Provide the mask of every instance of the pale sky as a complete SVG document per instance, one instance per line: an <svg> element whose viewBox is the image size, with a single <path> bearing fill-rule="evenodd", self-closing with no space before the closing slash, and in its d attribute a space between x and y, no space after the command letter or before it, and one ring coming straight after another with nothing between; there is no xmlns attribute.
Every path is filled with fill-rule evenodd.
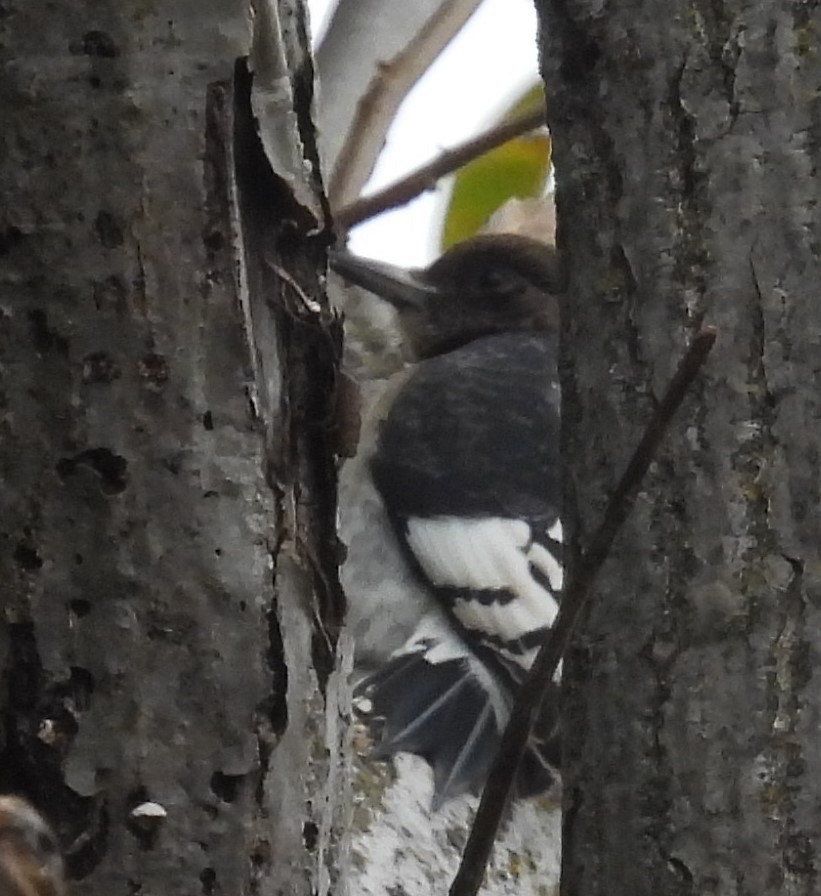
<svg viewBox="0 0 821 896"><path fill-rule="evenodd" d="M387 143L367 191L387 184L434 157L443 148L462 141L491 124L511 101L538 79L536 39L537 29L533 0L485 0L468 23L406 99L388 135ZM409 266L426 264L437 252L438 230L445 196L441 188L435 193L427 193L406 207L380 216L351 231L350 247L358 253ZM319 34L332 0L308 0L314 31Z"/></svg>

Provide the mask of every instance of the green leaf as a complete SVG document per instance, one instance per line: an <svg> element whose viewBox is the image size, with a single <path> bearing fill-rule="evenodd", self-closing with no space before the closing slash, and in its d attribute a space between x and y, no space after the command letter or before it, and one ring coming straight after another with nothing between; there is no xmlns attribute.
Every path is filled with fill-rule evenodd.
<svg viewBox="0 0 821 896"><path fill-rule="evenodd" d="M455 174L446 212L440 241L442 249L446 249L478 232L497 208L513 197L537 197L543 195L550 170L551 139L545 132L535 132L515 139L479 157L466 165ZM501 122L520 115L544 101L542 87L534 87L518 100L501 118Z"/></svg>

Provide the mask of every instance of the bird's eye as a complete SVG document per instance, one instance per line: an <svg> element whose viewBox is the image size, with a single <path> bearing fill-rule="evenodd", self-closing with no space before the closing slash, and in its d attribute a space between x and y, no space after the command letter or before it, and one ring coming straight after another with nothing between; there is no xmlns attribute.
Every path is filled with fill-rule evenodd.
<svg viewBox="0 0 821 896"><path fill-rule="evenodd" d="M479 272L475 282L477 291L490 293L503 294L507 294L516 290L517 286L516 278L507 271L501 270L497 268L489 268Z"/></svg>

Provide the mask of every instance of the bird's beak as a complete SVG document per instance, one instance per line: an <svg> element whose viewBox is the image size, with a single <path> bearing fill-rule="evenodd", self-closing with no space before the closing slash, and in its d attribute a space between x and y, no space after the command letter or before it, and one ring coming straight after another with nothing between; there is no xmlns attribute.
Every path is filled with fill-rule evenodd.
<svg viewBox="0 0 821 896"><path fill-rule="evenodd" d="M437 294L437 290L422 279L417 271L409 270L381 262L356 256L344 250L330 250L329 261L331 268L347 280L373 293L388 302L401 311L405 311L423 308L430 299Z"/></svg>

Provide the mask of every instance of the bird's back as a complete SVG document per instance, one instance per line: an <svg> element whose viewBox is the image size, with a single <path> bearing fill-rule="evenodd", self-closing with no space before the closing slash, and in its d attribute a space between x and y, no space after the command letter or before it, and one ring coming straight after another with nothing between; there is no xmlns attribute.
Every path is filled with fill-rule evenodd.
<svg viewBox="0 0 821 896"><path fill-rule="evenodd" d="M557 610L561 584L561 548L559 450L559 393L556 378L556 339L548 334L509 333L476 340L459 349L420 363L407 378L381 424L370 467L397 539L420 585L436 599L411 639L383 666L358 686L359 704L378 729L382 754L405 750L423 755L433 765L438 799L479 787L494 753L517 687ZM545 742L530 749L520 790L529 793L548 785L556 762L555 715L551 707L544 722Z"/></svg>
<svg viewBox="0 0 821 896"><path fill-rule="evenodd" d="M534 520L556 518L558 493L559 392L556 377L556 339L554 335L508 333L478 339L459 349L418 364L393 403L389 417L382 424L372 468L377 485L393 514L406 517L462 514L467 517L522 515Z"/></svg>

